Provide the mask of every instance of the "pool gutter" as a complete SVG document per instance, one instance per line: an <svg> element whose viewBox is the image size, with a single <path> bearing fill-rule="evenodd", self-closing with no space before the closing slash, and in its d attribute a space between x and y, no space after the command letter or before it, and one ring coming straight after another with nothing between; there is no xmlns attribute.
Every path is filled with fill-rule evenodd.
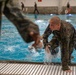
<svg viewBox="0 0 76 75"><path fill-rule="evenodd" d="M28 64L44 64L44 62L31 62L25 61L13 60L0 60L0 63L15 63ZM57 65L55 64L60 65L62 64L58 62L57 62L53 62L49 63L52 64ZM72 64L68 64L71 66L76 66L76 63L70 63Z"/></svg>

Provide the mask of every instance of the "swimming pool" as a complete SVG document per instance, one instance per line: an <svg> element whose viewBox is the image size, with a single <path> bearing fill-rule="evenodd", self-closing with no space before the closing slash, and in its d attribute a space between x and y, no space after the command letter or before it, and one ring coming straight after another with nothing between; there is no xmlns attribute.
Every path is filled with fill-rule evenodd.
<svg viewBox="0 0 76 75"><path fill-rule="evenodd" d="M28 46L32 44L33 43L28 43L28 44L24 42L18 32L13 24L4 16L2 18L2 29L1 33L0 46L0 60L15 60L29 62L44 62L44 58L45 54L44 49L37 51L39 52L34 53L30 52L28 48ZM39 26L41 36L43 34L45 30L49 23L49 19L53 16L54 16L56 15L55 14L40 15L27 14L24 16L27 16L29 18L35 23ZM67 21L73 24L73 25L76 29L76 15L74 14L71 15L71 14L67 15L57 15L55 16L58 16L62 19ZM52 62L61 62L61 58L60 55L57 57L52 59ZM72 63L76 63L76 58L75 54L76 56L76 51L75 49L72 55L74 56L73 60L72 58ZM48 37L51 38L51 36Z"/></svg>

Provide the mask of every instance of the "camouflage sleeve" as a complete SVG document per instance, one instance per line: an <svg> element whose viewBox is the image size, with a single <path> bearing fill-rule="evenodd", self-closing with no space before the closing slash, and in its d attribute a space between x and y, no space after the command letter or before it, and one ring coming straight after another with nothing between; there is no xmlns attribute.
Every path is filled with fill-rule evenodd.
<svg viewBox="0 0 76 75"><path fill-rule="evenodd" d="M20 3L16 3L19 1L15 0L6 0L6 1L3 13L4 13L5 16L15 25L17 29L24 41L28 43L33 41L32 37L29 35L29 33L30 31L31 30L39 34L39 29L38 25L34 24L33 22L26 18L25 14L21 11L18 4ZM30 27L30 30L29 29Z"/></svg>
<svg viewBox="0 0 76 75"><path fill-rule="evenodd" d="M43 38L44 48L48 42L48 38L52 31L50 30L49 25L48 26L45 31L43 35Z"/></svg>
<svg viewBox="0 0 76 75"><path fill-rule="evenodd" d="M66 50L69 50L69 45L71 42L69 41L72 41L74 37L74 32L75 32L74 28L70 23L66 23L71 25L67 25L67 27L65 27L64 31L63 29L63 34L61 34L65 36L62 38L66 39L64 41L66 45Z"/></svg>
<svg viewBox="0 0 76 75"><path fill-rule="evenodd" d="M66 39L63 41L67 43L67 49L69 47L68 44L70 44L70 40L71 42L74 38L75 29L72 24L71 24L68 22L63 22L64 24L64 26L61 34L63 39Z"/></svg>

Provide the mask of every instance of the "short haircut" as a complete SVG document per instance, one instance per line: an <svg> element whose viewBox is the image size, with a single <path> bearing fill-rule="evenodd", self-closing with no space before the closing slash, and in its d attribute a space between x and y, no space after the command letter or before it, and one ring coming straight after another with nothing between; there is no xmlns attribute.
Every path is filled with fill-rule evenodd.
<svg viewBox="0 0 76 75"><path fill-rule="evenodd" d="M55 24L60 24L61 22L60 18L56 16L55 16L53 17L52 17L50 21L51 21Z"/></svg>

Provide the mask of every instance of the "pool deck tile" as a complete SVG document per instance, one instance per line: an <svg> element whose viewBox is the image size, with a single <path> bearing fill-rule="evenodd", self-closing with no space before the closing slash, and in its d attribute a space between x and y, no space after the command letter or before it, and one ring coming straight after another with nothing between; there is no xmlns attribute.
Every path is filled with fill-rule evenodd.
<svg viewBox="0 0 76 75"><path fill-rule="evenodd" d="M55 64L56 65L52 64L48 65L42 64L38 64L24 63L26 64L22 63L0 63L0 75L76 75L76 71L74 70L76 70L76 66L70 66L70 67L72 71L71 73L67 73L61 70L62 66L61 68L61 65Z"/></svg>

